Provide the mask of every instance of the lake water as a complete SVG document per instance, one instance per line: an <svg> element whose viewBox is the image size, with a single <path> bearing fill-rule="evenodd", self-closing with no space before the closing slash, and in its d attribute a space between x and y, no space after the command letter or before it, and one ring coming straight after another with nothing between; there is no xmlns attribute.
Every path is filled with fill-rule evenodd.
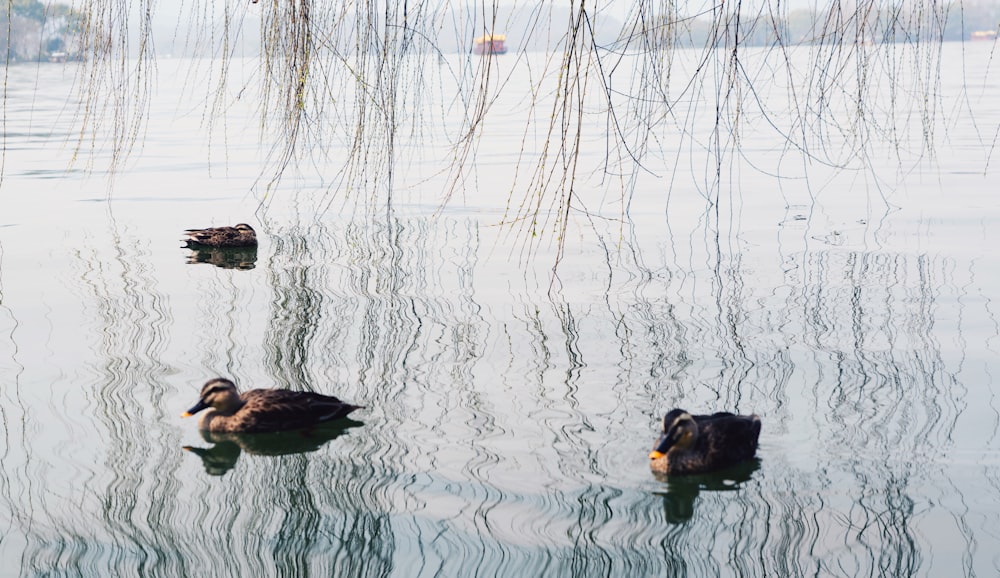
<svg viewBox="0 0 1000 578"><path fill-rule="evenodd" d="M714 116L677 114L673 130L658 129L633 196L623 199L604 172L607 126L592 93L593 125L586 128L577 193L556 275L557 243L549 228L532 238L530 228L497 226L529 190L531 164L549 117L545 103L526 133L528 89L545 59L511 54L498 61L505 82L455 195L441 208L451 154L447 119L404 152L412 158L393 173L393 211L358 209L376 190L332 198L346 144L335 143L267 191L260 177L273 141L260 135L253 99L235 97L210 138L204 127L206 98L189 62L162 60L144 134L112 180L103 171L111 154L106 142L72 162L77 135L73 65L25 65L7 69L3 178L0 189L0 576L663 576L991 576L1000 573L1000 403L993 391L1000 372L1000 200L996 150L1000 89L987 45L945 45L933 99L912 114L878 118L870 136L833 110L824 119L850 137L879 139L887 126L906 136L895 145L872 145L869 171L840 151L836 134L806 162L776 129L796 132L795 118L769 99L770 123L749 107L741 121L725 120L720 134L725 149L737 123L742 155L717 165L711 154ZM210 441L178 415L196 400L201 383L220 374L245 387L285 387L333 394L366 407L319 440L293 435ZM647 457L664 413L675 406L695 411L756 412L763 422L758 460L722 475L663 481L650 474ZM225 263L178 247L182 229L244 222L259 230L261 248ZM759 66L760 92L788 93ZM922 149L923 129L932 131L936 148ZM446 63L460 70L468 55Z"/></svg>

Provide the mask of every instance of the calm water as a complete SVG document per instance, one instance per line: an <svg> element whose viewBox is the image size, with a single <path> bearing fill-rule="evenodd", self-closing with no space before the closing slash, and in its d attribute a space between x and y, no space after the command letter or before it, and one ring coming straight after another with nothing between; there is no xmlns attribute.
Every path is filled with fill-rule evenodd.
<svg viewBox="0 0 1000 578"><path fill-rule="evenodd" d="M251 103L235 104L222 132L209 139L202 127L203 95L170 79L177 61L164 61L144 139L113 181L70 160L75 137L72 64L8 69L3 182L0 187L0 575L337 576L996 575L1000 570L1000 403L993 394L1000 371L999 177L989 148L1000 123L1000 85L984 78L990 47L945 46L946 65L932 122L940 148L920 160L920 118L897 118L896 125L918 124L913 140L873 155L874 171L829 169L825 163L843 152L818 148L805 163L764 122L742 132L745 157L724 166L720 189L710 187L713 162L702 149L712 128L678 116L676 131L661 130L623 222L621 198L589 167L577 188L596 218L574 212L557 278L550 276L556 245L545 239L525 256L524 235L499 226L511 187L523 195L527 180L509 182L519 154L539 135L523 135L525 89L540 64L507 57L501 64L511 79L494 105L496 119L453 203L438 212L447 147L414 152L412 163L395 174L395 211L372 219L329 200L330 170L307 168L271 191L269 211L256 214L263 157ZM290 435L230 440L205 440L179 413L193 403L203 380L228 375L243 386L308 388L368 406L319 440ZM675 405L699 412L724 409L759 413L764 423L758 460L724 475L665 482L650 475L646 458L662 414ZM262 235L260 249L226 262L177 247L182 228L251 221ZM597 114L581 165L596 168L608 154ZM101 170L110 152L103 147L89 159Z"/></svg>

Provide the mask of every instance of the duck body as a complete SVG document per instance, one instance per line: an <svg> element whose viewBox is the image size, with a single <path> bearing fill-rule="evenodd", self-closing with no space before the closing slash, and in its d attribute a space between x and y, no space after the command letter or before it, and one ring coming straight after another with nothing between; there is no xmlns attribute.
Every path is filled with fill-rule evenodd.
<svg viewBox="0 0 1000 578"><path fill-rule="evenodd" d="M726 412L720 412L709 415L693 415L682 409L673 409L664 416L662 433L649 457L651 469L656 473L672 475L684 475L705 473L728 467L753 458L756 452L761 425L759 417L755 415L738 415Z"/></svg>
<svg viewBox="0 0 1000 578"><path fill-rule="evenodd" d="M207 409L199 421L199 429L215 433L253 433L285 431L309 428L344 417L363 406L348 404L335 397L316 393L283 389L253 389L240 394L232 381L224 378L214 378L202 387L199 402L181 415L186 418Z"/></svg>
<svg viewBox="0 0 1000 578"><path fill-rule="evenodd" d="M188 247L212 247L221 248L254 247L258 245L255 231L251 226L245 223L240 223L234 226L228 226L199 229L187 229L183 240Z"/></svg>

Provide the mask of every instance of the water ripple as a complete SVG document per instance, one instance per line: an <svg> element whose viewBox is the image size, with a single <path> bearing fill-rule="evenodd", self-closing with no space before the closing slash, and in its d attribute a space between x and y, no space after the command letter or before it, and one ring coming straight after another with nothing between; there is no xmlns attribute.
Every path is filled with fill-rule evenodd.
<svg viewBox="0 0 1000 578"><path fill-rule="evenodd" d="M0 268L0 374L11 378L1 394L6 443L0 489L4 552L20 555L19 573L191 575L208 568L220 574L469 575L917 575L953 565L986 575L998 565L984 549L1000 538L993 527L998 413L980 393L992 385L988 349L971 348L988 323L971 330L968 319L990 307L970 285L973 274L945 257L835 247L786 255L782 277L755 281L750 256L698 259L694 271L677 266L668 252L617 262L601 243L569 251L557 287L484 255L484 228L472 217L263 226L259 259L254 270L186 266L175 246L162 251L127 227L81 234L54 284L71 295L37 310L11 305L5 269ZM326 392L366 406L354 416L362 423L323 440L277 448L238 438L201 440L191 424L175 417L214 373L231 375L244 387L278 386ZM657 480L644 459L665 411L672 407L758 411L764 420L759 457L743 475L697 480ZM20 347L42 348L46 360L78 347L80 363L55 363L44 387L25 388L20 378ZM67 317L82 331L65 331Z"/></svg>

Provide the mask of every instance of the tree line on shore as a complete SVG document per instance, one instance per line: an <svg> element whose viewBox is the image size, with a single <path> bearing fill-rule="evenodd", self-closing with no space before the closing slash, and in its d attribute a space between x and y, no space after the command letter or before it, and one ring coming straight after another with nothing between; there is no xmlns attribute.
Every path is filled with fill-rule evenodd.
<svg viewBox="0 0 1000 578"><path fill-rule="evenodd" d="M0 40L6 47L6 57L6 62L49 60L63 60L79 58L82 52L79 44L80 32L85 16L68 5L59 3L45 4L38 0L10 0L0 4L0 19L7 25L0 25Z"/></svg>

